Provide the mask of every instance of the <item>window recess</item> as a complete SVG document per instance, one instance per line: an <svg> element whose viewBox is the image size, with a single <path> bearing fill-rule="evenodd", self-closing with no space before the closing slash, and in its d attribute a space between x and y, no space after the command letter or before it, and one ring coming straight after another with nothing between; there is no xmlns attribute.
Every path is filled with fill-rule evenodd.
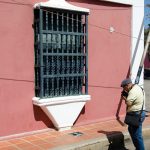
<svg viewBox="0 0 150 150"><path fill-rule="evenodd" d="M55 97L66 96L81 95L88 94L88 55L87 24L88 20L87 16L88 14L81 12L66 11L51 9L41 8L34 10L34 20L35 42L35 93L37 97L44 98L50 98Z"/></svg>

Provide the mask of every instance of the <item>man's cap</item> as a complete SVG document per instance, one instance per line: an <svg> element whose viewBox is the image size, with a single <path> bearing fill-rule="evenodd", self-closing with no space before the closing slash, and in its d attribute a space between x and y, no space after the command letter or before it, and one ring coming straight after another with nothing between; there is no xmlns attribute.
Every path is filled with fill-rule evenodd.
<svg viewBox="0 0 150 150"><path fill-rule="evenodd" d="M123 87L130 83L132 83L132 80L129 78L125 79L121 82L121 87Z"/></svg>

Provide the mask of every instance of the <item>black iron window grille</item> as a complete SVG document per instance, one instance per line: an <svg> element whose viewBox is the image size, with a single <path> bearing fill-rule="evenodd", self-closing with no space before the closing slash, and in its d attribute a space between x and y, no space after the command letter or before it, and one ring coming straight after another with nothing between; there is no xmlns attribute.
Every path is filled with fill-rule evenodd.
<svg viewBox="0 0 150 150"><path fill-rule="evenodd" d="M47 10L43 8L34 10L34 19L35 41L35 90L36 96L42 98L55 97L66 96L81 95L88 94L88 57L87 44L88 46L87 39L87 14L79 12L75 12L58 10Z"/></svg>

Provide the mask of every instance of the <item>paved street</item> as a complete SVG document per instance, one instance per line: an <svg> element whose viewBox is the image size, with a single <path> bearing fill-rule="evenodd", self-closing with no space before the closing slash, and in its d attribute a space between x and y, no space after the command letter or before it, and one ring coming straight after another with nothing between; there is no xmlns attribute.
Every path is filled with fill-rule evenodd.
<svg viewBox="0 0 150 150"><path fill-rule="evenodd" d="M146 110L150 111L150 79L148 80L149 79L145 79L144 82L144 87L146 95Z"/></svg>
<svg viewBox="0 0 150 150"><path fill-rule="evenodd" d="M148 139L144 139L145 150L150 150L150 139L146 138ZM135 149L132 143L131 144L131 140L128 144L127 142L125 146L127 149L128 150L134 150ZM125 149L124 148L124 150L125 150Z"/></svg>

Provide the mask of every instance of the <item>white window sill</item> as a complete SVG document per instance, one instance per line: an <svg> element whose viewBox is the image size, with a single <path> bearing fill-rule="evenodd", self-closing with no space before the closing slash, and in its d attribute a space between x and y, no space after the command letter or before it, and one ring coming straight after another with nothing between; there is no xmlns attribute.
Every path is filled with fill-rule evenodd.
<svg viewBox="0 0 150 150"><path fill-rule="evenodd" d="M49 105L55 105L68 103L81 102L85 102L91 100L91 96L89 95L81 95L77 96L65 96L61 97L47 98L42 98L42 99L38 97L34 97L32 98L34 106L35 105L42 106L46 105L44 106Z"/></svg>

